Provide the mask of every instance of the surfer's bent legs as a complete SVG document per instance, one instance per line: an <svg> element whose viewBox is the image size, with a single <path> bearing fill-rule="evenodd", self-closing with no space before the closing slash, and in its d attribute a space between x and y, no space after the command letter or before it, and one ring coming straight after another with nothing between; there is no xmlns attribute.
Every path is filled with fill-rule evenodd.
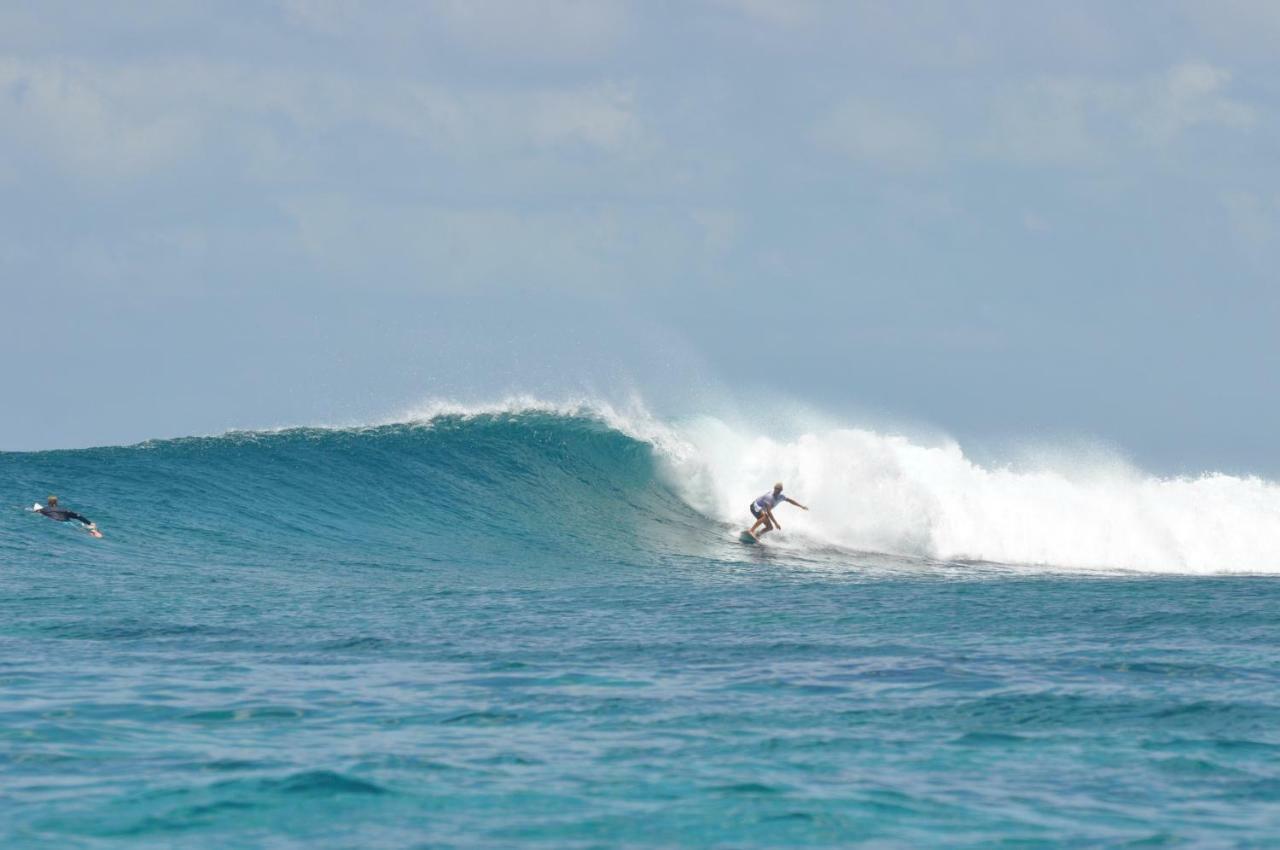
<svg viewBox="0 0 1280 850"><path fill-rule="evenodd" d="M756 537L756 529L763 526L763 530L760 531L760 536L774 529L774 525L770 519L769 514L752 503L749 509L757 521L751 527L748 533Z"/></svg>

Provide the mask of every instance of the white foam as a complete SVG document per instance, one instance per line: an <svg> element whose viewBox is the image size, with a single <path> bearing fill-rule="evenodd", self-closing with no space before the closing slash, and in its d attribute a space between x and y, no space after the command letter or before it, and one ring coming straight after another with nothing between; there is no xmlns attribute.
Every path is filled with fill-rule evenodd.
<svg viewBox="0 0 1280 850"><path fill-rule="evenodd" d="M707 417L680 429L691 449L670 461L673 481L688 502L713 517L746 523L748 503L781 478L790 496L811 506L809 514L787 505L778 516L789 537L856 549L949 560L966 559L1051 567L1187 573L1280 573L1280 485L1257 478L1212 474L1191 478L1161 478L1145 474L1122 461L1086 456L1073 464L1060 452L1039 466L983 466L969 459L954 441L928 446L900 436L852 428L825 428L782 440L754 434Z"/></svg>

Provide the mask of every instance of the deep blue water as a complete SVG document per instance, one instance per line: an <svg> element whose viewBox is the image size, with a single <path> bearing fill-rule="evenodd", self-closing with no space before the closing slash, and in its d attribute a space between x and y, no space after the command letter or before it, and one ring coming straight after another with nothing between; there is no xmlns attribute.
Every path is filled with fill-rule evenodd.
<svg viewBox="0 0 1280 850"><path fill-rule="evenodd" d="M1082 574L733 543L733 528L697 515L667 488L650 447L586 419L529 414L436 419L432 426L248 434L79 451L0 456L0 847L371 848L433 847L915 847L1280 846L1280 589L1272 577ZM22 510L51 492L99 522L103 541Z"/></svg>

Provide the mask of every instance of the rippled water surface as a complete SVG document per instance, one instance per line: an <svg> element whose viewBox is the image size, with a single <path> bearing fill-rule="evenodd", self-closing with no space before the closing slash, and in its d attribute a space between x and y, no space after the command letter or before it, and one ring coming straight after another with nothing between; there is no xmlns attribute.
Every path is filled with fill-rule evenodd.
<svg viewBox="0 0 1280 850"><path fill-rule="evenodd" d="M145 569L118 571L7 564L2 587L0 816L6 847L108 845L209 847L272 846L834 846L858 838L977 846L1001 838L1086 844L1181 838L1225 845L1280 836L1280 680L1275 589L1269 580L943 577L851 573L813 575L763 562L612 567L575 563L538 577L518 568L398 570L369 567L282 573Z"/></svg>

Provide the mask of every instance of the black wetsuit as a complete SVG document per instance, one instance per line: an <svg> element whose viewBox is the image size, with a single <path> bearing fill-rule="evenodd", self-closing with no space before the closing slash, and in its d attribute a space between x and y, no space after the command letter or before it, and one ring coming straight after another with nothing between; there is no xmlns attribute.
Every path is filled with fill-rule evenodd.
<svg viewBox="0 0 1280 850"><path fill-rule="evenodd" d="M62 522L70 520L76 520L87 526L94 524L91 521L82 515L73 511L50 507L43 507L38 512L54 520Z"/></svg>

